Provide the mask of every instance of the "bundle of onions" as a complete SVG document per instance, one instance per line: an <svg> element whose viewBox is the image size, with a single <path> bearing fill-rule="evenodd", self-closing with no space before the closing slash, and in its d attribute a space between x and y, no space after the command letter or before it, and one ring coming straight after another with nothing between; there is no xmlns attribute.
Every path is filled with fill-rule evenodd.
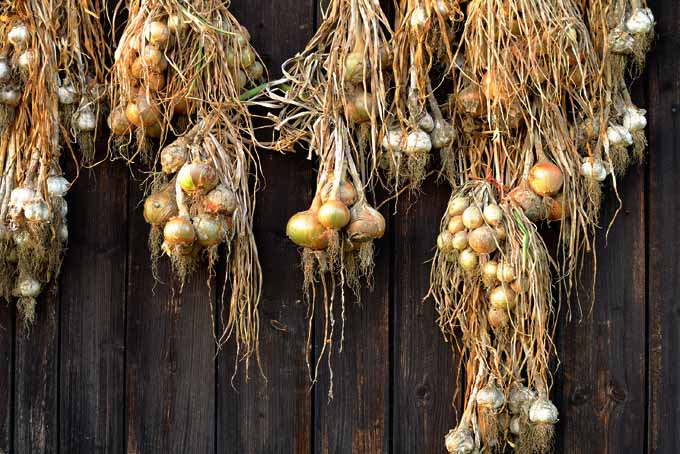
<svg viewBox="0 0 680 454"><path fill-rule="evenodd" d="M219 348L232 338L236 344L239 361L244 360L247 372L252 355L259 361L259 342L258 307L261 289L261 272L252 228L255 200L252 192L258 188L259 164L253 153L253 120L244 101L260 91L264 68L250 42L250 36L229 11L229 1L205 2L178 2L170 0L130 0L127 21L116 49L110 84L112 107L109 119L112 141L119 155L131 164L138 156L151 176L144 208L145 219L152 225L149 243L154 265L152 271L157 274L156 259L163 253L170 257L174 271L182 285L203 256L207 258L211 279L220 245L226 245L227 257L226 272L231 291L228 314L223 314L225 328L217 339Z"/></svg>
<svg viewBox="0 0 680 454"><path fill-rule="evenodd" d="M49 282L58 276L65 244L68 239L66 194L70 186L61 169L60 158L63 149L68 148L73 154L72 140L80 145L80 158L74 155L76 162L92 162L93 144L100 93L99 86L103 76L103 63L107 50L98 20L88 15L102 13L102 5L96 1L66 1L53 5L35 0L4 3L0 8L0 103L0 144L0 295L9 301L17 298L19 316L27 326L34 322L36 299ZM83 114L86 109L89 113L86 119Z"/></svg>
<svg viewBox="0 0 680 454"><path fill-rule="evenodd" d="M333 339L332 309L336 283L348 283L358 291L358 277L363 273L370 281L373 263L372 240L381 236L385 226L383 217L369 205L365 193L375 187L382 127L387 106L388 76L386 71L391 59L389 42L390 26L377 0L331 0L323 12L324 20L304 50L283 64L283 79L272 82L256 103L280 109L276 115L270 115L275 125L275 140L263 145L279 151L292 151L297 143L309 146L309 157L318 156L319 174L314 202L311 208L292 217L287 229L290 238L304 248L305 284L306 294L316 295L313 283L319 282L323 288L323 301L327 320L326 329L329 342ZM343 192L356 194L356 201L343 200ZM329 344L325 342L319 360L327 353ZM332 287L326 286L329 273ZM339 293L344 305L344 291ZM317 273L321 279L312 279Z"/></svg>
<svg viewBox="0 0 680 454"><path fill-rule="evenodd" d="M462 16L458 2L449 0L406 0L399 3L393 40L394 56L393 60L394 96L383 130L381 164L388 172L388 186L397 191L404 180L411 190L417 190L426 174L426 167L433 149L440 151L444 163L454 158L453 148L456 132L449 120L445 120L434 93L431 77L435 78L434 86L439 87L446 83L450 84L450 71L441 68L454 68L454 58L450 42L455 35L455 26Z"/></svg>

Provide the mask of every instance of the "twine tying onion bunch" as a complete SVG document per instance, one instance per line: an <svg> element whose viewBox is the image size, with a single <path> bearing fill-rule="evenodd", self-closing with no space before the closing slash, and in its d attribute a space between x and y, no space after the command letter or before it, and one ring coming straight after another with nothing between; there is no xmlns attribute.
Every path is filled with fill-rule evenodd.
<svg viewBox="0 0 680 454"><path fill-rule="evenodd" d="M107 49L98 19L81 12L102 13L102 5L96 1L67 0L51 4L33 0L4 3L0 10L0 295L9 301L17 297L20 317L27 326L34 322L36 299L51 280L59 274L63 251L68 238L67 216L68 206L64 198L70 186L61 169L60 158L64 147L72 152L77 167L80 162L91 163L94 156L94 143L103 75L103 62ZM73 140L79 145L81 157L76 157L70 145Z"/></svg>
<svg viewBox="0 0 680 454"><path fill-rule="evenodd" d="M216 339L219 349L231 338L235 339L238 361L246 361L246 374L251 356L255 354L260 370L258 308L261 290L261 270L252 228L255 201L252 191L258 188L259 161L252 151L253 126L251 116L243 101L261 90L258 82L264 77L264 68L250 42L250 35L229 12L229 1L179 3L169 0L133 0L127 5L129 16L117 48L110 86L113 105L109 120L111 139L119 154L131 164L139 155L148 168L147 197L144 206L144 217L151 226L149 241L154 276L158 278L157 261L162 253L168 256L182 286L202 257L206 257L211 281L220 246L225 245L227 258L226 281L230 284L231 294L223 331Z"/></svg>

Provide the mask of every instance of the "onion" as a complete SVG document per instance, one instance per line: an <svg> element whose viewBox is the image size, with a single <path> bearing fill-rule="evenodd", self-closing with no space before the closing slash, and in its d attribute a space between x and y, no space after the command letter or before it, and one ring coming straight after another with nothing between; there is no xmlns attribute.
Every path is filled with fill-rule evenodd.
<svg viewBox="0 0 680 454"><path fill-rule="evenodd" d="M445 230L437 236L437 246L439 250L446 253L451 251L453 247L452 243L453 237L449 232Z"/></svg>
<svg viewBox="0 0 680 454"><path fill-rule="evenodd" d="M452 236L451 241L451 245L456 249L460 251L465 250L468 246L468 235L466 231L459 231Z"/></svg>
<svg viewBox="0 0 680 454"><path fill-rule="evenodd" d="M31 38L28 28L23 24L17 24L12 27L7 36L8 41L17 49L21 50L25 49L28 45Z"/></svg>
<svg viewBox="0 0 680 454"><path fill-rule="evenodd" d="M627 106L625 110L623 118L623 126L631 132L641 131L644 130L647 124L647 120L645 116L646 110L638 108L634 106Z"/></svg>
<svg viewBox="0 0 680 454"><path fill-rule="evenodd" d="M482 267L482 273L484 278L488 281L495 281L497 278L498 263L494 260L488 260Z"/></svg>
<svg viewBox="0 0 680 454"><path fill-rule="evenodd" d="M166 81L165 76L161 73L154 71L149 71L146 75L145 81L146 87L151 91L158 91L165 87Z"/></svg>
<svg viewBox="0 0 680 454"><path fill-rule="evenodd" d="M264 67L259 61L255 61L255 62L246 68L246 74L253 80L257 80L261 78L263 76L264 72Z"/></svg>
<svg viewBox="0 0 680 454"><path fill-rule="evenodd" d="M308 209L307 211L299 212L292 216L289 220L286 227L286 234L293 242L302 247L309 248L315 250L324 250L328 245L328 236L325 228L318 220L316 212Z"/></svg>
<svg viewBox="0 0 680 454"><path fill-rule="evenodd" d="M516 303L516 295L510 287L505 285L502 285L495 288L490 292L489 299L493 307L497 309L504 310L511 310L515 307Z"/></svg>
<svg viewBox="0 0 680 454"><path fill-rule="evenodd" d="M175 114L182 115L186 115L188 112L189 106L186 98L184 97L178 98L180 99L175 98L175 100L173 104L173 111Z"/></svg>
<svg viewBox="0 0 680 454"><path fill-rule="evenodd" d="M135 59L130 67L130 73L134 78L139 79L143 79L147 71L141 57Z"/></svg>
<svg viewBox="0 0 680 454"><path fill-rule="evenodd" d="M539 221L545 217L545 210L541 198L529 188L525 182L522 182L519 186L512 190L509 194L510 199L523 210L528 219L534 222Z"/></svg>
<svg viewBox="0 0 680 454"><path fill-rule="evenodd" d="M430 135L431 143L432 148L440 149L445 147L451 144L456 136L456 132L454 128L447 122L443 120L436 120L434 127Z"/></svg>
<svg viewBox="0 0 680 454"><path fill-rule="evenodd" d="M448 212L450 216L462 215L466 208L468 208L470 203L468 197L455 197L449 205Z"/></svg>
<svg viewBox="0 0 680 454"><path fill-rule="evenodd" d="M197 241L199 245L208 248L220 244L224 239L226 231L226 224L224 219L220 216L214 216L206 213L202 213L192 219Z"/></svg>
<svg viewBox="0 0 680 454"><path fill-rule="evenodd" d="M369 206L365 202L355 204L350 211L350 222L346 229L349 240L353 242L357 241L360 242L381 238L385 231L385 221L383 216L375 209Z"/></svg>
<svg viewBox="0 0 680 454"><path fill-rule="evenodd" d="M244 88L247 84L248 80L247 76L245 72L241 70L238 70L236 84L237 82L237 87L239 90Z"/></svg>
<svg viewBox="0 0 680 454"><path fill-rule="evenodd" d="M472 271L476 269L478 265L478 256L473 250L468 248L460 252L458 258L458 262L463 269L467 271Z"/></svg>
<svg viewBox="0 0 680 454"><path fill-rule="evenodd" d="M144 128L144 130L145 136L153 138L157 138L161 137L163 131L161 125L158 123L154 123L149 126Z"/></svg>
<svg viewBox="0 0 680 454"><path fill-rule="evenodd" d="M355 123L362 123L370 120L372 104L372 99L368 93L361 93L353 96L351 98L346 106L346 111L349 118Z"/></svg>
<svg viewBox="0 0 680 454"><path fill-rule="evenodd" d="M476 397L476 401L479 406L493 410L497 410L503 406L505 402L505 398L503 394L494 383L489 383L479 390Z"/></svg>
<svg viewBox="0 0 680 454"><path fill-rule="evenodd" d="M166 47L170 40L171 36L169 27L165 23L158 21L153 21L145 25L144 32L144 36L147 41L153 45L161 49Z"/></svg>
<svg viewBox="0 0 680 454"><path fill-rule="evenodd" d="M194 162L183 165L178 173L177 178L180 187L187 193L192 193L196 191L203 190L208 191L216 187L219 182L217 174L213 166L207 163L197 162Z"/></svg>
<svg viewBox="0 0 680 454"><path fill-rule="evenodd" d="M448 432L445 438L445 447L449 453L462 454L472 454L475 449L475 443L471 432L467 429L461 427Z"/></svg>
<svg viewBox="0 0 680 454"><path fill-rule="evenodd" d="M484 102L483 97L478 87L470 85L459 92L456 102L459 112L470 115L475 118L481 116L484 106Z"/></svg>
<svg viewBox="0 0 680 454"><path fill-rule="evenodd" d="M530 287L530 283L528 277L522 276L511 282L510 286L513 291L517 294L522 294L528 291Z"/></svg>
<svg viewBox="0 0 680 454"><path fill-rule="evenodd" d="M505 227L501 224L494 226L494 232L496 237L499 242L504 242L507 238L507 232Z"/></svg>
<svg viewBox="0 0 680 454"><path fill-rule="evenodd" d="M71 186L67 179L62 176L56 175L50 175L47 179L47 190L50 197L63 197Z"/></svg>
<svg viewBox="0 0 680 454"><path fill-rule="evenodd" d="M147 127L158 123L160 118L160 114L156 105L155 102L150 102L149 98L144 94L140 93L136 98L135 102L129 103L126 108L126 119L136 126L143 126Z"/></svg>
<svg viewBox="0 0 680 454"><path fill-rule="evenodd" d="M361 83L363 79L364 67L364 57L362 52L352 52L346 56L344 67L345 67L345 73L344 77L346 81L357 83Z"/></svg>
<svg viewBox="0 0 680 454"><path fill-rule="evenodd" d="M158 49L152 46L146 46L142 52L141 59L144 64L145 65L157 72L161 72L167 69L168 64L167 60L162 52Z"/></svg>
<svg viewBox="0 0 680 454"><path fill-rule="evenodd" d="M489 254L495 251L497 248L496 242L492 228L484 225L473 230L471 232L468 236L468 241L471 248L476 252L482 254Z"/></svg>
<svg viewBox="0 0 680 454"><path fill-rule="evenodd" d="M247 48L242 49L239 55L240 57L240 63L243 68L247 68L254 64L256 60L254 52L249 47L245 47Z"/></svg>
<svg viewBox="0 0 680 454"><path fill-rule="evenodd" d="M11 77L11 67L7 59L7 58L2 57L1 59L0 57L0 83L3 83L8 81Z"/></svg>
<svg viewBox="0 0 680 454"><path fill-rule="evenodd" d="M167 174L172 174L176 172L186 163L188 156L188 152L186 142L184 139L179 139L163 148L160 155L160 159L162 171Z"/></svg>
<svg viewBox="0 0 680 454"><path fill-rule="evenodd" d="M19 91L12 87L7 86L0 88L0 103L4 104L14 108L18 106L21 100L21 95Z"/></svg>
<svg viewBox="0 0 680 454"><path fill-rule="evenodd" d="M633 144L633 140L632 136L627 128L623 126L619 125L612 125L608 127L606 132L608 140L611 146L628 146Z"/></svg>
<svg viewBox="0 0 680 454"><path fill-rule="evenodd" d="M483 225L484 222L481 210L475 206L470 206L466 208L462 215L462 220L464 225L469 229L474 229Z"/></svg>
<svg viewBox="0 0 680 454"><path fill-rule="evenodd" d="M486 222L490 225L495 226L501 223L503 219L504 215L502 209L497 205L492 203L484 207L483 213L483 217Z"/></svg>
<svg viewBox="0 0 680 454"><path fill-rule="evenodd" d="M503 261L498 264L497 269L497 274L496 276L499 281L505 283L509 283L515 280L515 272L514 267L506 262Z"/></svg>
<svg viewBox="0 0 680 454"><path fill-rule="evenodd" d="M546 399L539 398L533 402L529 410L529 417L530 421L536 424L554 424L558 422L559 412L553 403Z"/></svg>
<svg viewBox="0 0 680 454"><path fill-rule="evenodd" d="M487 318L488 322L493 328L497 329L502 328L508 325L510 319L507 310L503 309L498 309L493 307L488 311Z"/></svg>
<svg viewBox="0 0 680 454"><path fill-rule="evenodd" d="M167 26L170 32L174 34L179 34L185 30L189 27L189 23L183 19L181 15L173 14L168 17L167 22Z"/></svg>
<svg viewBox="0 0 680 454"><path fill-rule="evenodd" d="M344 203L338 200L329 200L322 204L318 211L318 221L327 228L337 230L346 226L350 220L350 211Z"/></svg>
<svg viewBox="0 0 680 454"><path fill-rule="evenodd" d="M641 33L645 34L651 32L654 25L655 21L652 11L648 8L636 8L625 23L626 28L629 32L634 34Z"/></svg>
<svg viewBox="0 0 680 454"><path fill-rule="evenodd" d="M90 132L95 130L96 126L96 116L94 112L91 108L87 107L83 107L78 109L74 114L72 120L72 124L76 130L83 132Z"/></svg>
<svg viewBox="0 0 680 454"><path fill-rule="evenodd" d="M190 245L194 243L196 236L192 222L188 218L178 216L170 219L166 224L163 231L165 243L171 247L185 245Z"/></svg>
<svg viewBox="0 0 680 454"><path fill-rule="evenodd" d="M18 297L33 298L37 298L41 291L41 284L35 279L29 276L24 276L18 280L16 287L13 292L14 295Z"/></svg>
<svg viewBox="0 0 680 454"><path fill-rule="evenodd" d="M529 185L534 192L540 196L551 196L557 194L563 186L563 176L561 170L554 164L548 161L544 161L538 163L531 168L528 179Z"/></svg>
<svg viewBox="0 0 680 454"><path fill-rule="evenodd" d="M50 218L50 211L48 206L46 202L40 198L36 198L29 202L24 205L24 214L27 220L33 222L40 223L47 222Z"/></svg>
<svg viewBox="0 0 680 454"><path fill-rule="evenodd" d="M237 198L233 191L224 185L221 184L207 194L205 201L205 205L207 210L212 213L223 213L227 215L231 215L236 211L238 204Z"/></svg>
<svg viewBox="0 0 680 454"><path fill-rule="evenodd" d="M458 216L453 216L449 221L447 226L447 230L452 234L455 234L463 230L465 230L465 226L461 215L456 215Z"/></svg>
<svg viewBox="0 0 680 454"><path fill-rule="evenodd" d="M337 197L343 203L347 206L350 207L356 203L357 197L357 192L353 185L349 182L345 180L342 180L339 185ZM332 190L333 185L333 181L329 181L321 192L321 196L322 202L328 201Z"/></svg>
<svg viewBox="0 0 680 454"><path fill-rule="evenodd" d="M494 71L488 70L482 78L481 85L482 92L487 99L489 99L506 104L509 99L509 95L504 87L504 83L500 84L498 79Z"/></svg>
<svg viewBox="0 0 680 454"><path fill-rule="evenodd" d="M174 195L172 192L166 191L162 191L150 195L145 200L143 213L146 222L152 225L162 225L178 214L178 209Z"/></svg>

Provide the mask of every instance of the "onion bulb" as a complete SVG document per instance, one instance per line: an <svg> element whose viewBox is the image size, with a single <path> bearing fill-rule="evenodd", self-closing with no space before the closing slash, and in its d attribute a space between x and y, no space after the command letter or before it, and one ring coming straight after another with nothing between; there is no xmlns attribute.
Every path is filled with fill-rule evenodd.
<svg viewBox="0 0 680 454"><path fill-rule="evenodd" d="M158 123L154 123L144 128L144 132L145 136L152 138L160 138L163 132L161 125Z"/></svg>
<svg viewBox="0 0 680 454"><path fill-rule="evenodd" d="M446 230L438 235L437 240L437 248L441 251L446 253L451 251L452 247L453 247L452 242L453 236Z"/></svg>
<svg viewBox="0 0 680 454"><path fill-rule="evenodd" d="M530 284L528 277L524 276L521 276L511 282L510 286L513 291L517 294L523 294L529 290Z"/></svg>
<svg viewBox="0 0 680 454"><path fill-rule="evenodd" d="M450 216L462 215L466 208L468 208L470 203L468 197L455 197L449 205L448 212Z"/></svg>
<svg viewBox="0 0 680 454"><path fill-rule="evenodd" d="M242 68L247 68L254 64L256 60L254 52L249 47L245 47L247 48L242 49L239 55Z"/></svg>
<svg viewBox="0 0 680 454"><path fill-rule="evenodd" d="M461 427L454 430L449 431L445 437L445 447L449 453L460 454L472 454L475 449L475 443L471 432L467 429Z"/></svg>
<svg viewBox="0 0 680 454"><path fill-rule="evenodd" d="M469 240L468 235L466 231L460 231L456 233L451 237L451 244L454 249L461 251L467 249Z"/></svg>
<svg viewBox="0 0 680 454"><path fill-rule="evenodd" d="M41 291L41 284L35 279L29 276L24 276L17 281L16 287L13 292L16 297L37 298Z"/></svg>
<svg viewBox="0 0 680 454"><path fill-rule="evenodd" d="M356 202L357 198L357 192L353 184L345 180L341 180L338 190L337 198L345 204L346 206L351 207ZM321 197L323 203L329 200L333 185L333 181L329 181L321 192Z"/></svg>
<svg viewBox="0 0 680 454"><path fill-rule="evenodd" d="M17 49L21 50L25 49L28 45L31 38L30 33L26 25L22 24L17 24L12 27L7 36L8 41Z"/></svg>
<svg viewBox="0 0 680 454"><path fill-rule="evenodd" d="M153 45L158 47L162 49L169 43L171 36L169 27L164 23L160 21L153 21L145 25L144 30L144 36L147 41Z"/></svg>
<svg viewBox="0 0 680 454"><path fill-rule="evenodd" d="M504 216L501 208L497 204L492 203L484 207L483 213L483 217L486 222L490 225L495 226L502 222Z"/></svg>
<svg viewBox="0 0 680 454"><path fill-rule="evenodd" d="M527 218L533 222L539 221L545 217L545 210L542 201L542 199L523 182L509 193L509 196L512 201L522 209Z"/></svg>
<svg viewBox="0 0 680 454"><path fill-rule="evenodd" d="M226 231L226 224L224 220L221 216L214 216L206 213L202 213L192 219L193 226L196 233L196 240L200 246L208 248L220 244L224 239Z"/></svg>
<svg viewBox="0 0 680 454"><path fill-rule="evenodd" d="M516 303L516 294L510 287L505 285L502 285L495 288L490 292L489 299L493 307L497 309L504 310L511 310L515 307Z"/></svg>
<svg viewBox="0 0 680 454"><path fill-rule="evenodd" d="M534 401L529 410L529 418L532 423L539 424L554 424L558 422L559 412L553 403L546 399L541 398Z"/></svg>
<svg viewBox="0 0 680 454"><path fill-rule="evenodd" d="M141 56L142 62L148 67L152 69L157 72L162 72L167 68L168 64L167 60L164 55L162 51L152 46L145 46Z"/></svg>
<svg viewBox="0 0 680 454"><path fill-rule="evenodd" d="M451 234L455 234L466 229L461 215L456 215L458 216L453 216L449 221L447 225L447 229Z"/></svg>
<svg viewBox="0 0 680 454"><path fill-rule="evenodd" d="M648 8L636 8L625 23L626 28L629 32L634 34L641 33L645 34L651 32L654 25L655 21L652 11Z"/></svg>
<svg viewBox="0 0 680 454"><path fill-rule="evenodd" d="M493 328L498 329L503 328L508 325L510 320L509 316L508 311L504 309L500 309L493 307L487 312L487 321Z"/></svg>
<svg viewBox="0 0 680 454"><path fill-rule="evenodd" d="M264 71L264 66L258 61L256 61L246 68L246 75L253 80L257 80L263 77Z"/></svg>
<svg viewBox="0 0 680 454"><path fill-rule="evenodd" d="M5 86L0 89L0 103L4 104L13 108L17 107L21 100L21 93L15 88L9 86Z"/></svg>
<svg viewBox="0 0 680 454"><path fill-rule="evenodd" d="M363 79L364 69L364 57L362 52L352 52L346 56L344 66L345 72L344 76L345 80L350 82L357 83L361 83Z"/></svg>
<svg viewBox="0 0 680 454"><path fill-rule="evenodd" d="M184 164L177 174L177 180L183 191L190 194L200 190L208 191L216 187L219 182L218 176L213 166L207 163L197 162L191 162L193 163Z"/></svg>
<svg viewBox="0 0 680 454"><path fill-rule="evenodd" d="M493 410L497 410L503 406L505 402L505 398L503 394L494 383L489 383L479 390L476 397L476 401L479 406Z"/></svg>
<svg viewBox="0 0 680 454"><path fill-rule="evenodd" d="M188 28L189 24L187 21L185 21L181 15L173 14L168 17L167 22L167 26L170 32L174 34L178 34L182 32Z"/></svg>
<svg viewBox="0 0 680 454"><path fill-rule="evenodd" d="M475 206L470 206L466 208L462 215L462 220L464 225L469 229L474 229L483 225L484 221L481 210Z"/></svg>
<svg viewBox="0 0 680 454"><path fill-rule="evenodd" d="M47 179L47 190L50 197L63 197L71 186L67 179L62 176L58 175L50 175Z"/></svg>
<svg viewBox="0 0 680 454"><path fill-rule="evenodd" d="M514 267L506 262L502 262L498 263L497 270L497 274L496 276L499 281L505 283L509 283L515 280L515 272Z"/></svg>
<svg viewBox="0 0 680 454"><path fill-rule="evenodd" d="M157 105L144 94L140 93L136 98L134 102L129 103L126 108L126 117L130 123L140 127L142 126L146 127L159 123L160 114Z"/></svg>
<svg viewBox="0 0 680 454"><path fill-rule="evenodd" d="M494 281L497 279L498 263L494 260L488 260L482 267L482 274L485 280L490 281Z"/></svg>
<svg viewBox="0 0 680 454"><path fill-rule="evenodd" d="M293 242L299 246L316 250L324 250L328 245L328 236L325 228L318 220L316 212L308 209L307 211L299 212L292 216L289 220L286 227L286 234Z"/></svg>
<svg viewBox="0 0 680 454"><path fill-rule="evenodd" d="M178 209L174 195L172 192L166 191L162 191L150 195L145 200L143 213L146 222L152 225L162 225L178 214Z"/></svg>
<svg viewBox="0 0 680 454"><path fill-rule="evenodd" d="M501 224L494 226L494 232L496 237L499 242L504 242L507 238L507 232L505 227Z"/></svg>
<svg viewBox="0 0 680 454"><path fill-rule="evenodd" d="M472 230L468 237L468 241L471 248L476 252L480 254L489 254L495 251L497 247L493 229L490 227L485 225Z"/></svg>
<svg viewBox="0 0 680 454"><path fill-rule="evenodd" d="M540 196L551 196L557 194L563 186L563 176L559 167L552 163L547 161L543 161L536 164L531 168L528 179L529 185L534 192Z"/></svg>
<svg viewBox="0 0 680 454"><path fill-rule="evenodd" d="M77 99L77 94L75 88L69 83L65 83L58 87L57 91L59 102L60 104L69 105L74 104Z"/></svg>
<svg viewBox="0 0 680 454"><path fill-rule="evenodd" d="M383 216L375 208L368 206L365 202L354 204L350 211L350 222L346 229L350 241L355 242L362 242L381 238L385 231L385 221Z"/></svg>
<svg viewBox="0 0 680 454"><path fill-rule="evenodd" d="M160 159L162 171L167 174L172 174L176 172L186 163L188 156L188 152L185 139L179 139L163 148L160 155Z"/></svg>
<svg viewBox="0 0 680 454"><path fill-rule="evenodd" d="M350 220L350 211L344 203L338 200L328 200L327 202L323 203L319 209L317 214L319 222L327 228L337 230L346 226Z"/></svg>
<svg viewBox="0 0 680 454"><path fill-rule="evenodd" d="M146 88L147 88L151 91L159 91L165 87L166 81L164 74L159 72L153 71L148 71L144 80Z"/></svg>
<svg viewBox="0 0 680 454"><path fill-rule="evenodd" d="M170 247L186 245L190 245L194 243L196 236L192 222L187 218L178 216L172 218L166 223L163 231L164 241Z"/></svg>
<svg viewBox="0 0 680 454"><path fill-rule="evenodd" d="M456 100L458 111L464 114L467 114L473 117L479 117L483 113L484 101L482 94L477 86L469 85L469 86L460 91L457 99Z"/></svg>
<svg viewBox="0 0 680 454"><path fill-rule="evenodd" d="M370 119L372 107L372 99L368 93L360 93L351 97L346 107L346 112L350 120L356 123L361 123L369 121Z"/></svg>
<svg viewBox="0 0 680 454"><path fill-rule="evenodd" d="M476 253L472 249L468 248L460 252L458 259L459 264L464 270L469 272L473 271L477 268L478 264L478 257Z"/></svg>
<svg viewBox="0 0 680 454"><path fill-rule="evenodd" d="M205 206L208 211L212 213L222 213L227 215L231 215L237 210L237 198L233 191L221 183L206 195Z"/></svg>

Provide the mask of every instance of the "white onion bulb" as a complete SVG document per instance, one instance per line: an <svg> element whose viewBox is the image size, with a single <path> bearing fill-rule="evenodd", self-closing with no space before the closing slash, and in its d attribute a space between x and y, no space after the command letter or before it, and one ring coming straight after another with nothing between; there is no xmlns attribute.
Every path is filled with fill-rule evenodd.
<svg viewBox="0 0 680 454"><path fill-rule="evenodd" d="M503 212L501 208L496 204L492 203L484 207L483 214L484 220L489 224L493 226L498 225L503 219Z"/></svg>
<svg viewBox="0 0 680 454"><path fill-rule="evenodd" d="M48 194L52 197L63 197L66 193L70 187L70 183L62 176L56 175L52 175L47 178L47 186Z"/></svg>
<svg viewBox="0 0 680 454"><path fill-rule="evenodd" d="M641 33L645 34L650 32L654 26L655 20L651 9L647 8L639 8L634 11L625 23L626 29L631 33L637 34Z"/></svg>
<svg viewBox="0 0 680 454"><path fill-rule="evenodd" d="M619 125L610 125L607 130L607 138L611 146L628 146L632 144L633 140L632 136L627 128L623 126Z"/></svg>
<svg viewBox="0 0 680 454"><path fill-rule="evenodd" d="M625 108L623 119L623 125L628 131L633 132L644 130L647 124L647 120L645 116L646 110L638 108L634 106L630 106Z"/></svg>
<svg viewBox="0 0 680 454"><path fill-rule="evenodd" d="M546 399L537 399L531 406L529 413L529 418L533 423L540 424L555 424L558 420L559 412L553 403Z"/></svg>
<svg viewBox="0 0 680 454"><path fill-rule="evenodd" d="M30 34L28 28L23 24L19 24L12 27L7 36L8 41L16 48L22 50L26 48L30 39Z"/></svg>

